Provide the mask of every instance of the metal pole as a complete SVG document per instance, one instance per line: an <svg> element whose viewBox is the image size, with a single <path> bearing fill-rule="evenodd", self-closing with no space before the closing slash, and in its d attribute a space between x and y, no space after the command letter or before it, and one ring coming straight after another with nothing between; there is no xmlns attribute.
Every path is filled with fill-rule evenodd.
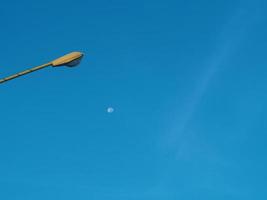
<svg viewBox="0 0 267 200"><path fill-rule="evenodd" d="M48 63L35 67L32 68L21 72L15 74L7 77L5 78L0 79L0 84L1 84L5 82L13 79L26 74L42 69L46 67L51 66L52 63Z"/></svg>

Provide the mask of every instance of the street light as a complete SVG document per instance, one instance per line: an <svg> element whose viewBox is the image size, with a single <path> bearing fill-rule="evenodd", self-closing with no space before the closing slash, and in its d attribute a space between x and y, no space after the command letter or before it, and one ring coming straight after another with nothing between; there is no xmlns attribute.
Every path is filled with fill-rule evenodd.
<svg viewBox="0 0 267 200"><path fill-rule="evenodd" d="M0 84L18 77L35 71L42 69L49 66L56 67L62 66L73 67L77 66L80 62L83 56L83 53L79 52L72 52L54 60L48 63L35 67L32 68L15 74L7 77L5 78L0 79Z"/></svg>

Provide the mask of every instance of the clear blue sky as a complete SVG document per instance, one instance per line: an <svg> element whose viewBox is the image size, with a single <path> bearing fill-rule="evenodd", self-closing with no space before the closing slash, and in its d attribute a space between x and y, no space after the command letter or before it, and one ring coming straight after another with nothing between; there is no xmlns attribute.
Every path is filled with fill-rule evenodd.
<svg viewBox="0 0 267 200"><path fill-rule="evenodd" d="M266 0L223 0L219 1L203 0L136 0L132 1L116 0L83 1L79 0L14 1L2 0L0 4L0 50L1 54L0 73L2 77L51 60L71 51L83 51L86 55L78 68L48 68L24 77L0 85L0 200L60 200L179 200L221 200L248 200L252 199L263 200L267 199L267 134L267 16L266 12L267 4ZM112 114L105 111L110 105L116 110Z"/></svg>

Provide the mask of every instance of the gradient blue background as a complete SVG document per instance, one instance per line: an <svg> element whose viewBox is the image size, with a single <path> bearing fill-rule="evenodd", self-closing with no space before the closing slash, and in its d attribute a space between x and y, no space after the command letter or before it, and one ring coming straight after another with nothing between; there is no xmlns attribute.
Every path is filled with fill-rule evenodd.
<svg viewBox="0 0 267 200"><path fill-rule="evenodd" d="M72 51L83 51L86 55L78 68L49 68L9 82L0 86L0 199L9 200L47 200L69 199L122 200L191 200L250 199L265 200L267 196L267 154L267 39L267 2L263 0L223 0L219 1L205 0L136 0L132 1L114 0L84 1L80 0L12 1L2 0L0 4L0 57L0 73L2 77L51 60ZM105 111L110 105L116 110L110 114Z"/></svg>

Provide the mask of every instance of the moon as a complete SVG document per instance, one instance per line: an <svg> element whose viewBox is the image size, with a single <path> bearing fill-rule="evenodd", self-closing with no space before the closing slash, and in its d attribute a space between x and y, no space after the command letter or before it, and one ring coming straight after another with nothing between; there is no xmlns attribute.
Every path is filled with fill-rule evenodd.
<svg viewBox="0 0 267 200"><path fill-rule="evenodd" d="M108 107L107 110L108 113L113 113L114 112L114 108L112 107Z"/></svg>

